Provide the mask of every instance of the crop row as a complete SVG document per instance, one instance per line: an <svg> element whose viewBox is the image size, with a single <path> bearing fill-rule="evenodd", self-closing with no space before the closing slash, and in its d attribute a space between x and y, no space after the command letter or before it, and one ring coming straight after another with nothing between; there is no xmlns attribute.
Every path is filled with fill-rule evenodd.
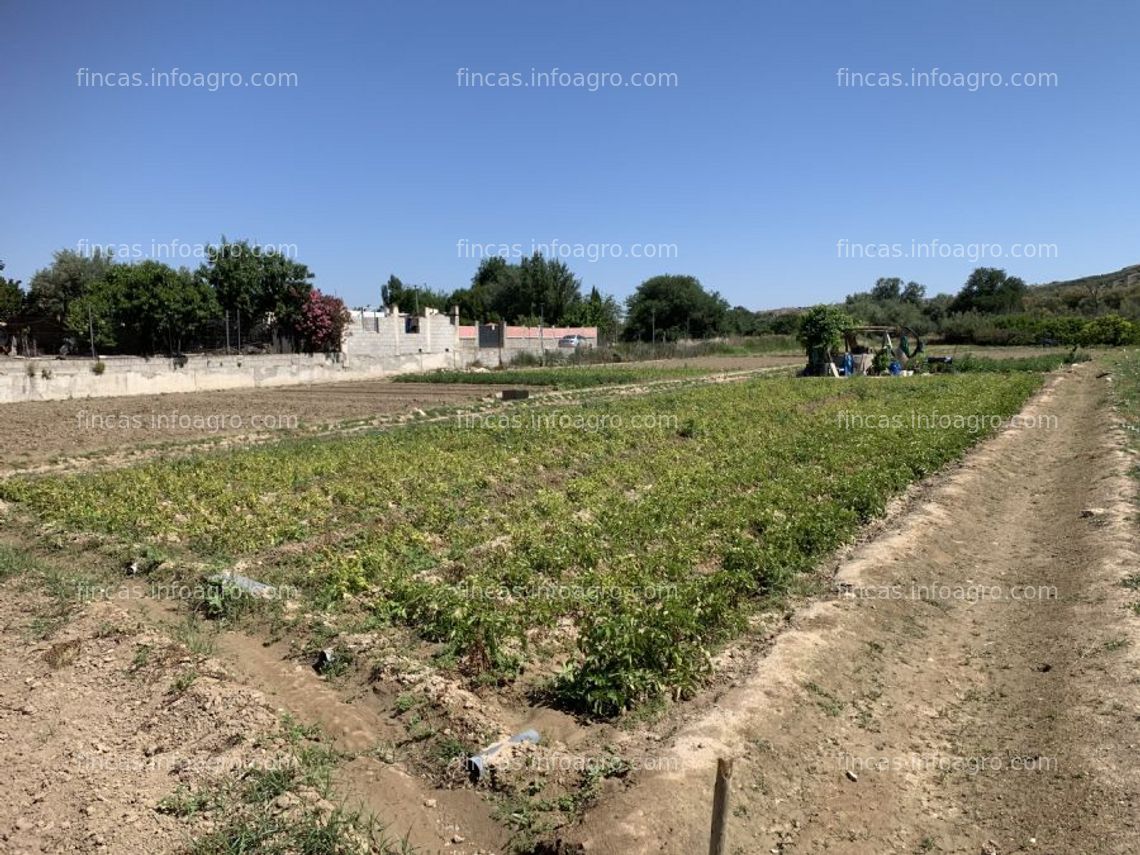
<svg viewBox="0 0 1140 855"><path fill-rule="evenodd" d="M574 389L598 386L637 383L659 380L690 378L708 374L710 370L692 366L634 366L624 367L586 365L588 366L562 366L542 368L526 368L476 372L470 371L445 370L415 374L399 375L393 378L396 382L489 385L545 386L563 389Z"/></svg>
<svg viewBox="0 0 1140 855"><path fill-rule="evenodd" d="M875 515L904 487L961 454L999 419L1015 413L1040 378L1019 374L930 377L905 380L808 381L783 378L671 390L627 399L588 401L572 411L592 428L561 428L546 406L512 406L517 425L430 424L349 439L299 441L83 476L11 479L0 485L0 493L69 528L102 531L137 540L177 541L197 554L236 558L296 540L311 546L261 569L275 581L300 585L327 603L347 595L364 602L382 618L413 627L426 639L449 644L466 667L503 677L533 661L564 663L556 688L566 702L607 715L664 692L688 693L706 677L713 647L734 634L757 599L774 594ZM914 423L912 415L959 417Z"/></svg>

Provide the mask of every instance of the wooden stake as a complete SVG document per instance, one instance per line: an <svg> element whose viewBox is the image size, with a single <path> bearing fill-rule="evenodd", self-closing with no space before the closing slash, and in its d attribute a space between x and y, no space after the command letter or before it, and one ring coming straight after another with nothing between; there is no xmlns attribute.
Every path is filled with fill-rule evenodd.
<svg viewBox="0 0 1140 855"><path fill-rule="evenodd" d="M717 762L717 770L714 794L712 822L709 851L710 855L724 855L726 848L727 819L733 763L732 759L719 758Z"/></svg>

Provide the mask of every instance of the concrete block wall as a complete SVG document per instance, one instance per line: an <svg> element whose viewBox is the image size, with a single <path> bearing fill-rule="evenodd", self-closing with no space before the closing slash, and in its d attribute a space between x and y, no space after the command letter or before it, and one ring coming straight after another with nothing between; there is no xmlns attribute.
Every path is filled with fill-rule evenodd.
<svg viewBox="0 0 1140 855"><path fill-rule="evenodd" d="M463 367L457 353L453 352L394 356L346 356L342 354L225 356L188 356L182 362L165 358L107 357L102 360L103 370L98 375L92 370L95 360L81 359L60 360L48 358L31 359L0 357L0 404L28 401L212 391L336 382L384 377L399 374Z"/></svg>
<svg viewBox="0 0 1140 855"><path fill-rule="evenodd" d="M97 362L103 366L99 374L93 371L95 360L0 357L0 404L25 401L207 391L343 381L443 369L467 367L477 361L488 368L506 364L519 352L539 353L541 349L556 350L559 337L577 333L596 343L596 328L547 328L507 327L504 348L479 348L477 339L455 323L452 316L431 312L418 318L418 332L406 332L407 317L396 310L386 315L355 311L340 354L286 354L213 356L201 355L178 358L107 357Z"/></svg>
<svg viewBox="0 0 1140 855"><path fill-rule="evenodd" d="M477 337L477 328L473 326L457 326L459 337L459 350L466 364L476 361L487 367L507 365L519 354L525 352L538 355L544 351L548 353L560 350L558 343L563 336L579 335L585 338L588 346L596 346L598 338L597 327L526 327L509 325L504 329L503 348L479 348Z"/></svg>
<svg viewBox="0 0 1140 855"><path fill-rule="evenodd" d="M459 348L458 330L448 315L433 313L413 318L419 332L407 332L408 318L397 311L383 316L374 312L355 311L347 329L342 349L348 357L385 357L421 353L453 353Z"/></svg>

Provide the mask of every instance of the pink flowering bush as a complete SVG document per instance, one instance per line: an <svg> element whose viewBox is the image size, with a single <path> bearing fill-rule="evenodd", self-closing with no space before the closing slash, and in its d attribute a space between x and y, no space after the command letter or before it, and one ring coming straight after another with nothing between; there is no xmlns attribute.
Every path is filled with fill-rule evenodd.
<svg viewBox="0 0 1140 855"><path fill-rule="evenodd" d="M341 299L331 295L326 295L317 289L312 289L305 299L296 328L301 340L303 349L307 352L331 352L340 350L344 331L351 317L350 313Z"/></svg>

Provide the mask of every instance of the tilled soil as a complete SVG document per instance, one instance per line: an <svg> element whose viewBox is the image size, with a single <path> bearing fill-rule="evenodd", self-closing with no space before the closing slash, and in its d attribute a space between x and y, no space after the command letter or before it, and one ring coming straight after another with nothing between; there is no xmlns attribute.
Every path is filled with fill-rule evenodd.
<svg viewBox="0 0 1140 855"><path fill-rule="evenodd" d="M1086 364L1053 381L1025 413L1058 418L1053 426L1010 428L969 456L961 468L929 485L899 513L900 524L851 553L837 571L842 593L801 611L754 670L662 748L661 770L600 806L566 839L593 853L695 853L708 847L713 778L718 757L734 757L729 853L1026 853L1123 855L1140 851L1140 623L1120 582L1137 566L1129 465L1107 403L1107 382Z"/></svg>
<svg viewBox="0 0 1140 855"><path fill-rule="evenodd" d="M561 831L564 851L693 853L707 851L713 773L717 757L735 757L727 852L750 853L1131 853L1140 851L1140 687L1136 669L1140 627L1120 580L1136 570L1130 460L1111 421L1105 380L1086 364L1054 379L1024 412L1057 420L1008 429L969 455L961 467L912 490L877 535L840 558L835 595L801 608L771 646L716 695L682 706L663 741L636 727L628 740L652 748L626 786L609 787L579 825ZM248 752L275 728L279 708L322 724L340 749L354 756L338 775L342 794L372 809L426 852L505 852L507 832L491 818L491 806L470 788L438 789L369 750L400 735L379 704L330 687L302 662L233 634L222 636L209 660L193 659L171 642L162 612L105 602L87 603L46 641L36 641L45 598L9 578L0 600L0 764L8 795L0 806L0 852L174 852L203 826L156 811L160 799L223 759L230 767L259 761ZM177 690L176 679L192 667L200 675L186 690ZM138 665L139 646L169 652Z"/></svg>
<svg viewBox="0 0 1140 855"><path fill-rule="evenodd" d="M283 759L273 746L280 716L260 691L233 679L221 661L194 654L159 626L139 622L131 611L112 601L91 602L48 639L39 639L35 615L52 605L41 596L9 581L0 600L0 674L0 764L5 794L0 803L0 853L124 853L130 855L175 851L212 827L207 817L178 818L160 810L160 803L179 789L247 768L271 768Z"/></svg>
<svg viewBox="0 0 1140 855"><path fill-rule="evenodd" d="M139 449L164 445L218 441L224 438L269 438L294 431L442 407L466 405L497 394L504 386L476 384L396 383L389 379L368 380L239 390L29 402L0 405L0 472L62 462L78 466L83 455L114 453L123 464ZM800 356L709 357L645 364L699 367L710 372L785 367L804 362Z"/></svg>
<svg viewBox="0 0 1140 855"><path fill-rule="evenodd" d="M29 466L59 458L155 444L206 441L222 437L263 435L269 436L297 429L476 401L501 389L495 386L464 386L424 383L393 383L387 379L242 390L34 402L0 405L0 463L6 468Z"/></svg>

